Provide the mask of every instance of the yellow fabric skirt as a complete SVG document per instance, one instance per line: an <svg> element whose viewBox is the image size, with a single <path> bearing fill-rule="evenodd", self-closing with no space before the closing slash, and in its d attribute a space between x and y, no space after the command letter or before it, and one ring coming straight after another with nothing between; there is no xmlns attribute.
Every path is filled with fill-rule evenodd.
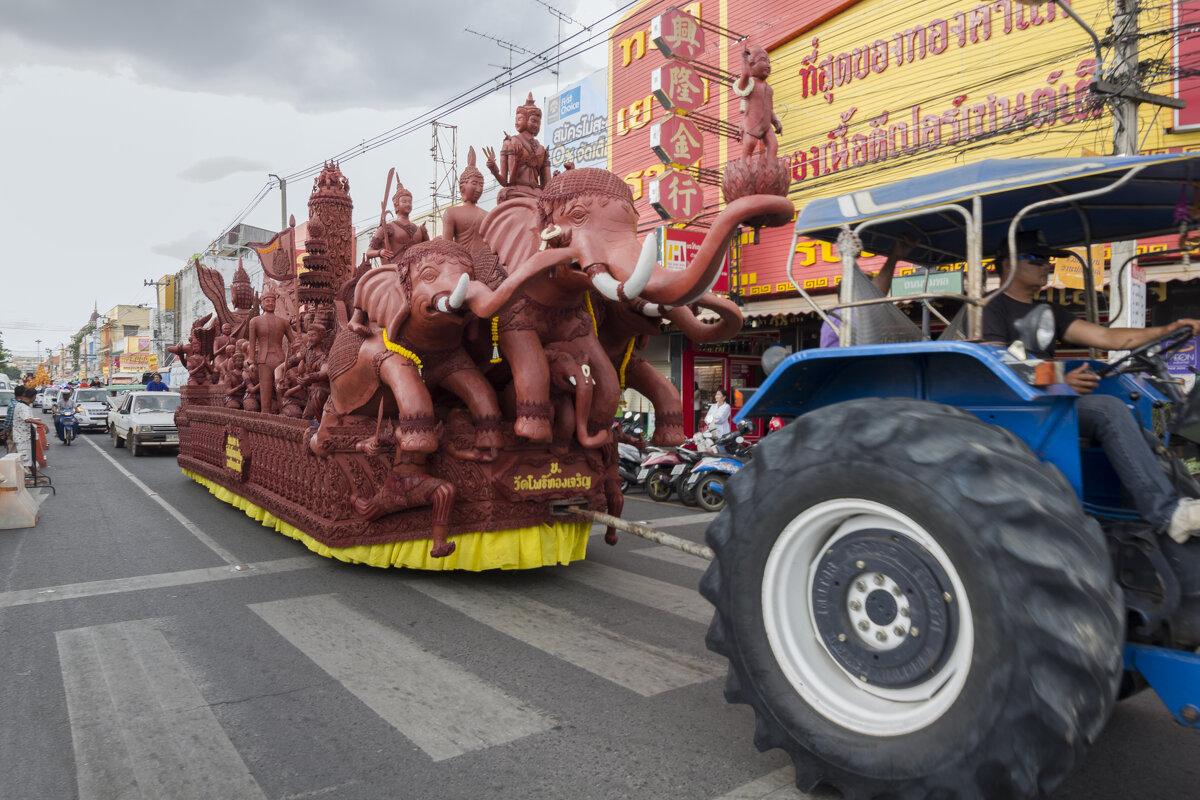
<svg viewBox="0 0 1200 800"><path fill-rule="evenodd" d="M430 556L433 539L423 539L339 548L328 546L234 492L185 468L183 474L206 488L219 499L234 506L263 525L299 541L317 554L350 563L359 563L377 567L405 567L414 569L440 571L451 570L481 571L492 569L527 569L584 560L591 525L586 522L565 522L556 520L531 527L491 532L466 533L449 536L448 540L456 543L455 551L447 557L435 558Z"/></svg>

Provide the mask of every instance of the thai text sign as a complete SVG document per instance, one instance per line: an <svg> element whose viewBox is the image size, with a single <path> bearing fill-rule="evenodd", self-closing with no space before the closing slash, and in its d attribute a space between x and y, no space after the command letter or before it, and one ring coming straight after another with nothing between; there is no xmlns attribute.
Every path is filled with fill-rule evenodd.
<svg viewBox="0 0 1200 800"><path fill-rule="evenodd" d="M121 354L118 358L118 371L123 372L143 372L156 370L158 367L156 354L147 352L140 353L129 353Z"/></svg>
<svg viewBox="0 0 1200 800"><path fill-rule="evenodd" d="M893 296L899 296L930 293L946 293L961 294L963 290L963 275L962 271L944 272L932 272L928 276L922 275L901 276L893 278L891 292Z"/></svg>
<svg viewBox="0 0 1200 800"><path fill-rule="evenodd" d="M776 64L798 64L789 77L774 73L775 101L801 113L789 115L779 147L793 162L793 190L803 187L806 196L839 194L984 158L1065 155L1064 144L1107 152L1110 133L1096 122L1103 110L1088 90L1096 69L1093 58L1074 55L1082 30L1053 3L1026 5L1008 0L984 3L960 0L937 0L916 4L897 4L881 0L865 0L770 54ZM1100 31L1111 21L1108 6L1098 0L1076 0L1071 7ZM1063 53L1063 59L1048 64L1046 53Z"/></svg>
<svg viewBox="0 0 1200 800"><path fill-rule="evenodd" d="M567 161L578 167L591 167L606 168L608 163L607 108L607 71L600 70L567 88L547 101L547 126L543 137L549 152L552 168L559 171Z"/></svg>

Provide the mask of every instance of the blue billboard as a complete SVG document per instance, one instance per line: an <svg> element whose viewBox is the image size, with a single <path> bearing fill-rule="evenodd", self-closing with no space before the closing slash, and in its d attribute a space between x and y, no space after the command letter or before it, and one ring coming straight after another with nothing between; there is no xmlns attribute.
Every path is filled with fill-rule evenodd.
<svg viewBox="0 0 1200 800"><path fill-rule="evenodd" d="M608 158L607 115L607 70L599 70L581 81L570 86L547 100L546 127L543 140L550 154L552 170L561 170L566 162L571 162L577 167L592 167L607 168Z"/></svg>

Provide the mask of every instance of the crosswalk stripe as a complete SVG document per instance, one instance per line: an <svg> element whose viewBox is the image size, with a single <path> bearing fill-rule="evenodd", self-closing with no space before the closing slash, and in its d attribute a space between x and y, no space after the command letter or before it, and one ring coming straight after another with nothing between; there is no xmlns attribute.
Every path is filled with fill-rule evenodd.
<svg viewBox="0 0 1200 800"><path fill-rule="evenodd" d="M490 627L645 697L707 680L724 673L723 669L680 652L638 641L616 633L577 615L502 589L466 583L451 576L438 575L410 582L409 587Z"/></svg>
<svg viewBox="0 0 1200 800"><path fill-rule="evenodd" d="M426 650L410 638L366 616L328 594L250 605L251 609L293 645L433 759L439 761L551 729L555 722L547 715L523 703L457 665Z"/></svg>
<svg viewBox="0 0 1200 800"><path fill-rule="evenodd" d="M556 573L566 579L636 603L670 613L703 624L709 624L713 615L713 608L699 593L697 589L683 587L656 579L640 575L592 561L582 561ZM693 560L703 561L692 555Z"/></svg>
<svg viewBox="0 0 1200 800"><path fill-rule="evenodd" d="M704 571L711 562L707 560L671 547L656 545L655 546L642 548L632 551L639 556L647 557L686 567L700 571Z"/></svg>
<svg viewBox="0 0 1200 800"><path fill-rule="evenodd" d="M833 789L821 789L811 794L802 792L795 787L795 773L792 766L787 766L737 788L713 800L833 800L842 796Z"/></svg>
<svg viewBox="0 0 1200 800"><path fill-rule="evenodd" d="M266 798L174 651L152 620L142 620L63 631L56 634L76 763L79 800L121 797L125 800L158 800L162 798L252 800Z"/></svg>

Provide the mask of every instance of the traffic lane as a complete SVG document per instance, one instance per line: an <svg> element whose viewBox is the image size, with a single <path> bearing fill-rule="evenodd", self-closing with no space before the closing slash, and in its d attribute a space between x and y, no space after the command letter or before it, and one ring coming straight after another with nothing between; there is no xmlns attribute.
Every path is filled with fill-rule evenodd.
<svg viewBox="0 0 1200 800"><path fill-rule="evenodd" d="M1195 732L1174 723L1161 701L1152 691L1147 690L1118 703L1104 731L1078 768L1051 797L1055 800L1121 800L1194 797L1200 774L1200 765L1196 758L1198 737Z"/></svg>
<svg viewBox="0 0 1200 800"><path fill-rule="evenodd" d="M125 448L114 448L109 440L96 442L118 464L133 474L187 518L195 521L218 546L235 556L239 562L251 563L290 557L310 552L303 544L264 526L235 507L218 499L200 484L183 474L173 450L149 451L144 455L134 456Z"/></svg>
<svg viewBox="0 0 1200 800"><path fill-rule="evenodd" d="M24 676L21 681L0 688L0 704L18 720L54 716L33 749L18 734L22 726L8 726L3 751L19 755L3 783L23 789L14 796L71 796L71 729L60 722L66 710L49 632L96 630L128 621L150 619L180 659L235 748L270 797L339 786L338 797L378 797L393 794L400 774L419 796L473 797L481 786L497 787L493 797L698 797L754 779L763 765L747 736L731 744L725 732L753 729L747 708L725 706L717 677L644 698L472 619L428 595L429 591L483 592L516 602L536 603L602 626L613 633L706 661L717 675L724 669L703 647L703 626L612 598L569 577L585 564L533 572L447 575L376 570L313 558L314 571L69 601L32 604L0 612L6 633L33 637L29 647L19 637L0 657L6 674ZM432 762L381 720L250 609L261 604L336 595L350 616L365 616L420 642L430 652L490 681L512 697L531 698L556 722L552 730L452 762ZM384 681L404 680L399 673L379 676ZM545 772L529 765L555 765Z"/></svg>
<svg viewBox="0 0 1200 800"><path fill-rule="evenodd" d="M0 537L0 562L7 566L0 574L0 591L167 572L202 566L213 566L224 563L107 462L91 444L94 437L85 433L69 447L55 442L48 452L49 467L45 471L53 480L56 491L42 502L39 523L32 528L6 531Z"/></svg>

